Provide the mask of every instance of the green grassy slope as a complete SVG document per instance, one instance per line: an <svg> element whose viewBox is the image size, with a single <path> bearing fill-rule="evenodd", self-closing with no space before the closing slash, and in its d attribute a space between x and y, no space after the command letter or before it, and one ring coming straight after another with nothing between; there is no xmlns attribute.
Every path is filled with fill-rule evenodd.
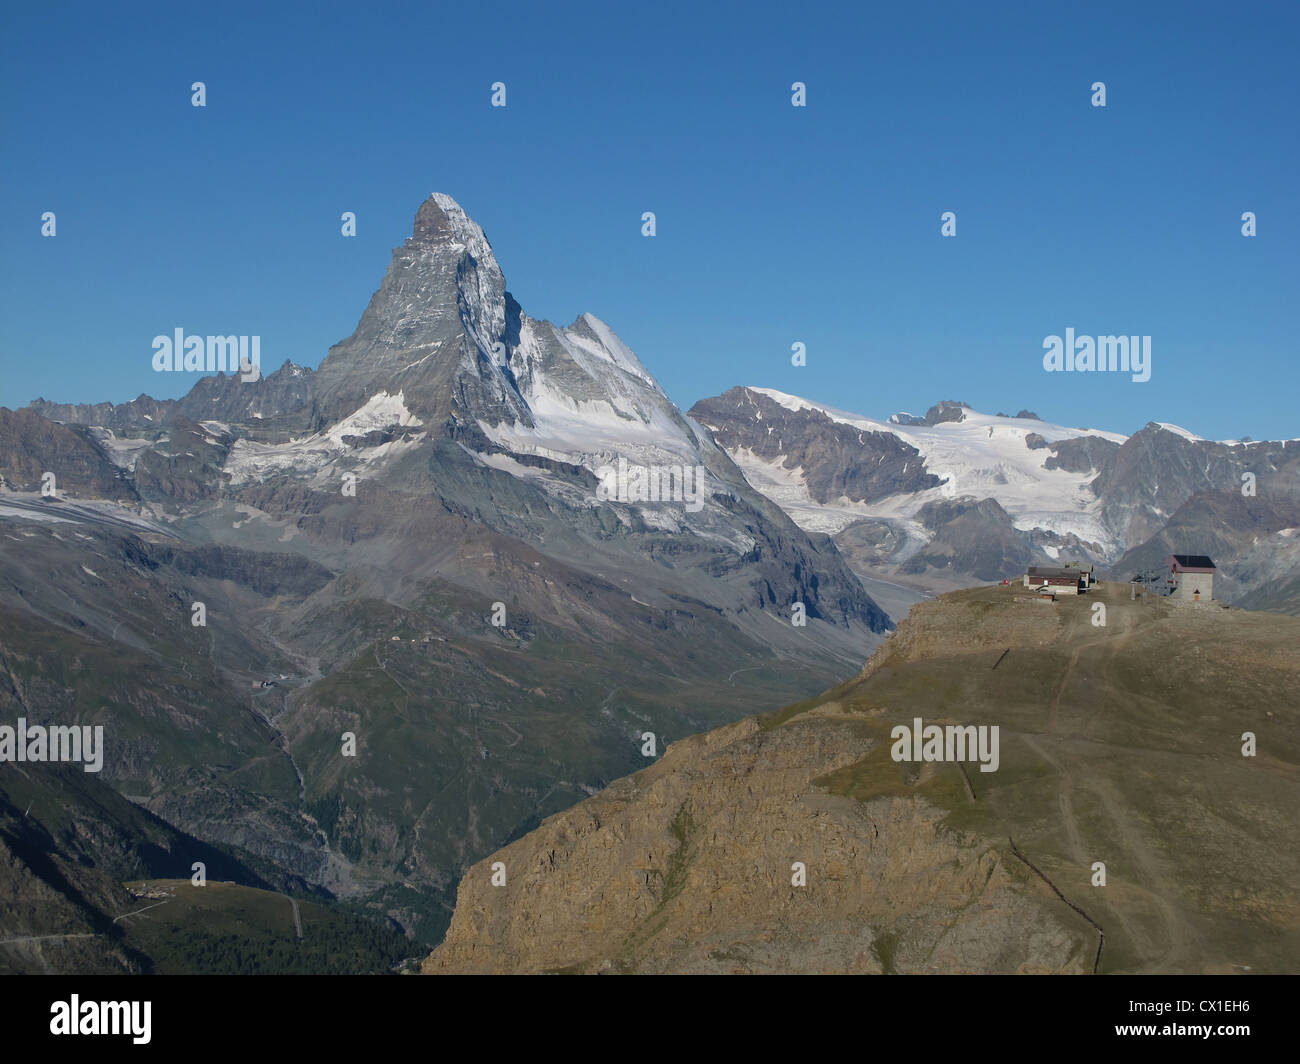
<svg viewBox="0 0 1300 1064"><path fill-rule="evenodd" d="M129 914L118 921L126 927L126 942L149 958L147 970L161 974L383 974L416 949L401 933L336 907L296 898L303 935L299 940L291 900L283 894L212 880L200 888L187 880L153 880L126 885L135 891L161 893L163 897L137 896Z"/></svg>

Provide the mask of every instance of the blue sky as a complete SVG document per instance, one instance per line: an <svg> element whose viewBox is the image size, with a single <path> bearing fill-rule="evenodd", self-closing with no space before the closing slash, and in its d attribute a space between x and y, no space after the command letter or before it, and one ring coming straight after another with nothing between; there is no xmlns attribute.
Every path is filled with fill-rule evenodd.
<svg viewBox="0 0 1300 1064"><path fill-rule="evenodd" d="M988 412L1032 409L1050 420L1131 432L1149 420L1173 421L1210 438L1300 437L1296 328L1300 184L1297 8L1278 4L534 4L307 5L280 13L234 4L9 6L0 23L0 93L5 164L0 169L0 405L179 396L193 381L151 371L152 337L172 332L260 334L264 365L315 364L352 330L424 197L447 191L487 230L513 293L532 316L568 323L586 310L610 322L682 408L736 384L768 386L876 417L954 397ZM1152 379L1043 372L1042 339L1071 327L1079 334L1151 335ZM342 211L357 212L358 236L339 235ZM940 214L957 212L957 237L940 237ZM40 237L41 212L57 213L57 237ZM492 82L507 83L507 108L490 107ZM791 107L791 82L806 82L808 107ZM193 81L207 83L207 108L189 105ZM1090 106L1092 82L1107 83L1107 107ZM640 236L642 211L657 213L657 236ZM1257 213L1258 237L1240 235L1245 210ZM789 364L794 341L807 345L807 366Z"/></svg>

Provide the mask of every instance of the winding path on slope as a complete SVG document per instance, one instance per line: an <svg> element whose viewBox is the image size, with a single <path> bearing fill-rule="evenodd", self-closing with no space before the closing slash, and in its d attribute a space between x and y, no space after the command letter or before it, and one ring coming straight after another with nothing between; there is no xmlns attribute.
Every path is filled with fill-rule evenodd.
<svg viewBox="0 0 1300 1064"><path fill-rule="evenodd" d="M1187 926L1159 888L1170 880L1155 854L1154 844L1133 822L1111 783L1089 775L1080 785L1098 799L1114 832L1114 842L1141 878L1131 883L1149 898L1159 912L1164 929L1163 943L1129 919L1122 906L1107 901L1108 910L1114 914L1127 936L1145 957L1159 957L1145 962L1138 970L1144 972L1167 972L1175 962L1187 960L1190 937ZM1130 610L1111 608L1107 618L1121 621L1121 631L1076 642L1048 704L1045 736L1022 736L1027 744L1058 774L1058 806L1070 856L1084 869L1107 855L1089 853L1074 807L1075 776L1067 760L1056 757L1046 749L1045 742L1049 737L1058 748L1074 737L1060 731L1060 700L1085 651L1097 657L1099 669L1131 643L1139 616ZM1068 639L1084 625L1077 622L1064 636ZM1116 863L1113 857L1106 861L1108 869Z"/></svg>
<svg viewBox="0 0 1300 1064"><path fill-rule="evenodd" d="M4 939L0 939L0 945L73 939L99 937L99 933L76 933L74 934L34 936L24 936Z"/></svg>

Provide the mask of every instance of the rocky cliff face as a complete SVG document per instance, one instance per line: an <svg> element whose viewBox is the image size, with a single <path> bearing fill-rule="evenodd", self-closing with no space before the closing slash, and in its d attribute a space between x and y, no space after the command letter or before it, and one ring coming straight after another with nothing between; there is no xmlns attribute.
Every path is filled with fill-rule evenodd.
<svg viewBox="0 0 1300 1064"><path fill-rule="evenodd" d="M381 381L392 394L402 394L409 409L424 422L439 425L453 416L528 421L529 415L508 374L504 344L507 304L504 277L484 233L449 196L434 194L417 210L412 235L396 250L379 290L373 295L353 335L332 348L320 368L316 379L317 428L336 422L363 406Z"/></svg>
<svg viewBox="0 0 1300 1064"><path fill-rule="evenodd" d="M1257 497L1300 496L1300 440L1230 444L1191 438L1160 423L1149 423L1110 457L1092 485L1109 523L1127 545L1135 546L1159 532L1181 505L1198 492L1242 492L1242 473L1254 473Z"/></svg>
<svg viewBox="0 0 1300 1064"><path fill-rule="evenodd" d="M943 829L944 811L928 803L887 796L865 801L829 794L817 780L858 763L873 747L871 735L834 707L777 729L765 729L753 720L675 744L659 763L550 821L539 832L501 851L466 875L447 940L424 964L425 973L532 973L554 971L601 973L764 973L1069 972L1082 970L1087 961L1086 935L1023 889L1023 873L982 840ZM492 864L504 864L506 885L492 886ZM792 885L797 861L808 869L808 885Z"/></svg>
<svg viewBox="0 0 1300 1064"><path fill-rule="evenodd" d="M134 485L105 455L85 427L57 424L29 410L13 411L0 407L0 455L4 456L0 469L0 481L10 490L35 494L41 492L47 474L54 473L53 491L124 502L135 502L137 494Z"/></svg>
<svg viewBox="0 0 1300 1064"><path fill-rule="evenodd" d="M1247 594L1264 596L1281 582L1300 574L1300 558L1296 557L1297 531L1300 527L1300 496L1243 497L1239 491L1222 492L1198 492L1183 503L1155 535L1117 560L1111 568L1117 579L1128 579L1143 570L1162 568L1170 554L1186 552L1183 545L1191 543L1214 560L1217 570L1214 588L1215 598L1230 603Z"/></svg>
<svg viewBox="0 0 1300 1064"><path fill-rule="evenodd" d="M196 423L223 423L239 426L239 436L280 443L305 432L312 418L315 371L287 361L279 368L251 382L220 372L198 378L190 392L178 400L156 400L144 394L126 403L63 404L37 399L25 409L50 420L96 427L109 455L114 451L114 436L151 440L165 434L165 427L177 415Z"/></svg>
<svg viewBox="0 0 1300 1064"><path fill-rule="evenodd" d="M1063 469L1070 473L1086 474L1106 467L1109 460L1121 446L1112 440L1090 435L1061 441L1047 446L1053 454L1044 461L1044 469Z"/></svg>
<svg viewBox="0 0 1300 1064"><path fill-rule="evenodd" d="M717 397L700 401L692 408L691 415L711 428L719 445L729 452L744 450L763 460L778 463L801 476L810 496L819 503L831 503L843 497L855 502L874 502L899 493L914 493L939 486L940 478L926 471L919 451L889 432L867 432L835 420L818 410L791 411L768 396L746 388L733 388Z"/></svg>

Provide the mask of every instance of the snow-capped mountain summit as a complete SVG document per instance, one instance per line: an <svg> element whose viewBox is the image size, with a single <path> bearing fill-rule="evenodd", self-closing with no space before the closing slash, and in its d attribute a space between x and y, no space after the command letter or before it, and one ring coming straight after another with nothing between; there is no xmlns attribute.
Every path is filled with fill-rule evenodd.
<svg viewBox="0 0 1300 1064"><path fill-rule="evenodd" d="M833 534L862 517L888 518L910 523L927 503L966 496L993 497L1016 519L1016 528L1041 528L1104 544L1108 539L1096 498L1086 491L1089 470L1059 454L1065 441L1092 439L1099 452L1118 448L1127 438L1115 433L1065 427L1034 420L982 414L954 401L937 404L925 419L877 421L766 388L738 388L697 404L692 413L712 428L719 441L757 487L779 503L806 528Z"/></svg>
<svg viewBox="0 0 1300 1064"><path fill-rule="evenodd" d="M529 417L505 368L505 346L508 311L505 281L486 235L449 196L434 193L417 210L412 235L394 251L388 270L351 336L333 347L316 373L317 428L350 415L383 388L393 394L401 390L411 412L433 426L455 416L459 408L468 407L509 419Z"/></svg>
<svg viewBox="0 0 1300 1064"><path fill-rule="evenodd" d="M496 467L519 472L508 456L527 455L597 470L620 458L642 465L683 463L708 468L719 491L744 492L749 488L707 435L683 416L640 361L605 322L588 312L566 327L530 317L506 289L505 278L484 232L451 197L436 192L418 208L411 238L395 250L388 271L351 337L332 348L316 376L317 429L352 416L381 394L402 395L403 409L433 437L448 436Z"/></svg>
<svg viewBox="0 0 1300 1064"><path fill-rule="evenodd" d="M755 487L778 503L806 530L830 533L862 572L882 573L932 587L1013 577L1022 566L1073 559L1123 567L1158 565L1171 550L1218 551L1227 595L1242 535L1279 535L1289 527L1300 490L1300 441L1212 442L1168 422L1151 422L1133 435L1053 424L1024 409L1015 417L982 414L953 399L936 403L924 417L901 412L884 423L766 388L736 388L696 404L690 413L708 427ZM1242 493L1243 479L1256 485L1260 504ZM1236 578L1245 589L1259 581L1243 570ZM1212 531L1201 513L1221 523ZM1161 533L1173 522L1183 531Z"/></svg>
<svg viewBox="0 0 1300 1064"><path fill-rule="evenodd" d="M621 457L643 465L686 463L707 468L719 491L744 490L730 462L719 452L710 436L685 416L610 327L592 314L584 314L567 328L521 315L518 339L508 350L508 365L528 414L513 420L478 418L478 426L489 441L508 452L541 455L595 470Z"/></svg>

